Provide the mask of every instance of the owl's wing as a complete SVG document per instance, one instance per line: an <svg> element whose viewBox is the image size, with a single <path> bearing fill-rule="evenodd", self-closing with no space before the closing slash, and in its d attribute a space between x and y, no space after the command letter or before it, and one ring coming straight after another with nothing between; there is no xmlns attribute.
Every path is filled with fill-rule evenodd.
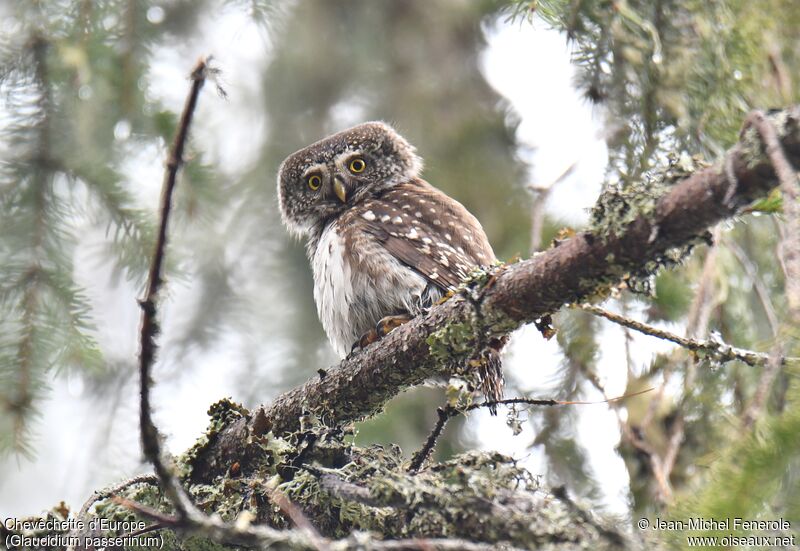
<svg viewBox="0 0 800 551"><path fill-rule="evenodd" d="M454 289L475 267L491 265L495 260L494 253L479 222L459 203L421 179L414 180L395 186L378 197L368 199L353 209L347 214L360 218L363 230L377 239L392 256L421 275L430 283L444 291Z"/></svg>

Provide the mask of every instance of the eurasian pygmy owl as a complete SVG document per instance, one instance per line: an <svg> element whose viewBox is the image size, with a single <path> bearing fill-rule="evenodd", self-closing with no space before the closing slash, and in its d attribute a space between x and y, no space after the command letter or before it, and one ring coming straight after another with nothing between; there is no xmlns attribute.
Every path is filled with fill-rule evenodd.
<svg viewBox="0 0 800 551"><path fill-rule="evenodd" d="M414 148L390 126L381 122L368 122L330 136L290 155L281 165L278 177L278 193L283 221L291 233L307 237L307 251L313 271L315 300L320 320L335 350L344 358L354 344L372 341L371 335L385 333L397 324L424 311L460 283L475 267L492 265L495 255L479 222L458 202L420 178L422 163ZM502 392L502 373L499 366L498 345L480 353L481 387L489 399L500 399Z"/></svg>

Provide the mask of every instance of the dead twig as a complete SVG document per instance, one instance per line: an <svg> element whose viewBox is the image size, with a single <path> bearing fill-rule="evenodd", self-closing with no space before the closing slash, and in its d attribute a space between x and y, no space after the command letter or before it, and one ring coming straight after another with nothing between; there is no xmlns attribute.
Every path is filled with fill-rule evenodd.
<svg viewBox="0 0 800 551"><path fill-rule="evenodd" d="M447 422L453 417L484 407L488 409L494 408L498 405L513 405L546 406L585 405L607 403L621 400L625 398L649 392L652 388L636 393L600 401L563 401L550 399L514 398L495 401L486 401L460 408L450 405L437 408L438 420L422 448L413 454L410 465L407 470L411 473L416 473L431 454Z"/></svg>
<svg viewBox="0 0 800 551"><path fill-rule="evenodd" d="M191 123L200 92L206 80L207 64L206 59L201 59L191 73L192 84L167 161L159 211L159 226L156 244L150 267L145 297L139 302L142 312L140 339L139 371L140 381L140 431L144 455L153 465L161 487L180 518L186 518L194 508L193 504L175 476L171 460L162 454L159 433L153 421L150 400L151 372L157 350L156 337L159 332L159 324L157 318L157 298L163 279L163 272L168 226L178 171L183 162L183 155Z"/></svg>
<svg viewBox="0 0 800 551"><path fill-rule="evenodd" d="M546 202L556 185L560 183L570 176L574 171L577 165L577 161L574 161L558 176L548 185L537 185L531 184L526 186L533 195L533 203L531 209L530 252L533 254L542 248L542 233L544 225Z"/></svg>
<svg viewBox="0 0 800 551"><path fill-rule="evenodd" d="M95 492L85 502L78 513L76 519L81 522L75 524L86 524L86 519L90 508L97 502L117 495L124 490L136 484L146 484L157 485L158 479L155 475L147 474L133 477L117 484ZM70 538L76 538L79 542L82 536L77 529L70 532ZM67 546L67 551L73 551L77 548L73 545ZM80 544L80 548L85 547Z"/></svg>
<svg viewBox="0 0 800 551"><path fill-rule="evenodd" d="M268 496L271 501L280 508L285 515L290 518L296 528L306 533L311 543L317 551L327 551L328 547L327 543L300 508L276 488L268 492Z"/></svg>

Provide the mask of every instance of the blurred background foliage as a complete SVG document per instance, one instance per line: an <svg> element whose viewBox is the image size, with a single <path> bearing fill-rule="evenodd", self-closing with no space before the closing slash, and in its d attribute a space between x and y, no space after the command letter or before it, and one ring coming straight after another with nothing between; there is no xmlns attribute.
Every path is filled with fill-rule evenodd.
<svg viewBox="0 0 800 551"><path fill-rule="evenodd" d="M209 121L227 105L204 97L189 161L181 179L168 268L169 279L188 291L169 293L159 378L174 382L193 377L193 360L206 353L227 373L234 399L250 407L266 401L335 362L316 317L308 265L302 245L290 240L279 223L274 182L277 166L287 154L345 126L372 119L389 120L416 145L426 160L425 178L463 202L482 221L499 257L506 259L548 246L564 223L533 204L546 198L526 191L530 173L514 135L519 116L487 83L479 67L489 23L511 19L515 25L552 26L569 36L578 77L576 84L602 116L609 159L603 186L628 186L684 154L713 159L735 140L747 111L799 102L800 14L796 0L742 1L500 1L242 0L7 1L0 6L0 312L0 453L35 455L40 439L30 430L49 387L64 377L80 377L109 434L126 396L135 394L135 347L103 332L119 304L139 296L151 247L161 162L176 125L172 95L183 97L186 81L157 81L160 59L184 43L197 42L217 16L237 12L260 29L266 61L240 70L254 89L236 135L220 135ZM626 374L628 392L655 386L656 391L611 407L618 420L618 433L609 433L627 467L630 492L620 498L633 517L668 510L699 516L734 512L745 517L779 513L799 525L800 421L796 373L781 367L759 370L732 362L721 367L674 349L641 366L630 359L612 369ZM620 290L612 304L620 311L701 339L711 335L741 347L799 356L797 326L783 299L783 274L777 251L783 229L780 216L748 216L715 231L716 245L699 249L680 267L657 276L649 295ZM579 408L529 412L535 436L528 449L541 455L544 478L603 508L604 473L590 466L590 451L577 435ZM556 376L529 394L564 399L602 398L608 376L598 362L607 324L577 310L557 315L560 363ZM439 391L423 389L403 393L379 417L359 425L358 442L394 442L410 453L423 441L445 396ZM509 395L531 388L529 366L537 357L508 357ZM481 434L467 433L454 421L437 449L440 458L477 443ZM530 243L531 212L545 212L542 242ZM256 150L246 162L235 162L237 148ZM194 60L177 59L184 74ZM547 86L547 75L534 75L540 86ZM775 197L768 211L781 209ZM225 143L245 137L249 144Z"/></svg>

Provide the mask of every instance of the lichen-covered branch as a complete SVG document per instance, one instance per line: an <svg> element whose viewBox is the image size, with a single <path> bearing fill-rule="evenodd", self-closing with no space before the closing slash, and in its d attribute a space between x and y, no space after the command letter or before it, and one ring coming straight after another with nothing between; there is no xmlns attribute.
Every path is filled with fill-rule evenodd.
<svg viewBox="0 0 800 551"><path fill-rule="evenodd" d="M710 357L716 363L723 363L731 361L738 361L754 367L763 367L776 360L768 353L762 353L735 347L715 339L695 339L681 336L635 320L593 305L580 305L583 310L604 318L614 323L654 337L672 342L699 355ZM794 357L781 357L778 364L787 364L800 363L800 358Z"/></svg>
<svg viewBox="0 0 800 551"><path fill-rule="evenodd" d="M736 215L745 205L769 192L777 183L776 173L757 131L749 127L718 164L691 172L660 191L657 197L640 197L647 189L629 197L618 195L613 201L623 201L629 216L612 224L599 224L530 259L477 275L456 296L389 334L386 338L345 359L337 368L330 369L227 427L193 459L192 477L198 481L211 479L234 461L248 460L242 446L247 439L271 431L278 435L299 428L303 419L313 416L332 426L376 413L397 393L434 375L448 374L456 363L474 353L474 345L487 337L504 335L568 304L605 296L610 287L625 278L653 273L669 260L676 247L687 248L706 239L706 230L719 221ZM796 107L768 115L787 160L795 167L800 166L800 108Z"/></svg>
<svg viewBox="0 0 800 551"><path fill-rule="evenodd" d="M628 547L627 535L613 527L605 527L591 513L574 504L566 494L541 488L536 478L514 460L498 453L472 452L424 468L413 476L406 472L407 463L397 446L361 448L349 442L352 435L340 427L326 427L309 419L303 429L280 436L269 433L243 441L248 469L238 462L228 465L225 474L208 483L192 483L191 459L229 426L250 414L240 406L225 399L212 407L210 427L203 439L177 462L183 469L185 487L204 514L201 519L178 519L168 498L151 487L132 489L118 498L97 504L97 517L119 521L146 518L163 526L164 548L199 549L225 549L230 545L295 549L474 549L616 550ZM291 529L297 521L273 501L277 492L290 502L316 532L312 539L306 530Z"/></svg>

